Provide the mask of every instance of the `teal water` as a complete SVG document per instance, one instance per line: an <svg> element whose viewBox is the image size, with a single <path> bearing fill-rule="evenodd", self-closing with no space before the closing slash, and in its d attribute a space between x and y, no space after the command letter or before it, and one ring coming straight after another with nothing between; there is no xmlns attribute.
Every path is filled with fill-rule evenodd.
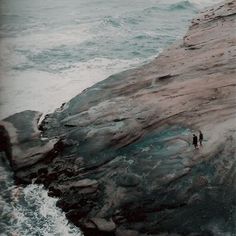
<svg viewBox="0 0 236 236"><path fill-rule="evenodd" d="M103 0L56 0L0 0L0 11L0 87L1 91L0 98L0 119L25 109L38 109L44 112L50 112L86 88L114 73L140 65L151 60L177 39L182 38L187 29L190 20L201 8L220 0L132 0L128 1L122 0L118 1L114 0L107 1ZM44 98L45 103L36 98L38 97ZM32 96L36 97L33 101Z"/></svg>
<svg viewBox="0 0 236 236"><path fill-rule="evenodd" d="M39 110L43 112L51 111L86 88L114 73L143 64L151 60L172 43L183 36L191 19L198 10L217 2L212 0L108 0L10 0L0 0L0 119L17 112L27 109ZM44 236L49 235L80 235L79 230L68 223L61 211L55 207L56 199L49 198L46 191L41 186L31 185L22 190L14 185L10 171L0 162L0 189L1 193L0 202L0 235L19 235L23 236L32 235ZM133 152L139 150L134 145Z"/></svg>
<svg viewBox="0 0 236 236"><path fill-rule="evenodd" d="M130 156L134 157L138 159L143 157L145 160L150 159L154 159L159 160L164 159L168 159L168 157L172 155L177 154L181 155L181 152L191 146L191 143L189 143L189 136L190 138L192 133L189 129L182 127L173 126L173 127L163 130L163 131L151 133L143 138L121 149L119 155Z"/></svg>
<svg viewBox="0 0 236 236"><path fill-rule="evenodd" d="M13 38L16 47L10 52L25 60L17 61L12 65L14 69L36 69L52 71L64 70L70 68L75 63L86 61L94 57L114 59L132 59L136 58L145 59L158 54L161 50L181 36L185 32L188 21L198 9L197 5L188 1L173 2L169 4L164 1L143 1L138 0L128 1L84 1L70 0L65 3L65 0L51 1L40 1L21 0L20 2L15 0L3 0L1 4L2 9L1 22L1 36L4 40L8 39L8 44Z"/></svg>

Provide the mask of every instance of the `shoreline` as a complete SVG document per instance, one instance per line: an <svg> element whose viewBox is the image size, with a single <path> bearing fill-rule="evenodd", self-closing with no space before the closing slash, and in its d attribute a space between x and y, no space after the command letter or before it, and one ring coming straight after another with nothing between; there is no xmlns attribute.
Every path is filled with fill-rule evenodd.
<svg viewBox="0 0 236 236"><path fill-rule="evenodd" d="M10 138L11 145L5 144L3 151L11 153L10 159L18 183L29 184L36 178L36 184L42 184L49 189L49 195L59 197L57 205L66 213L66 217L83 231L86 236L102 235L117 236L172 235L214 235L219 232L232 234L236 233L234 201L236 194L235 184L236 136L235 117L236 85L235 76L236 72L235 35L232 29L236 23L236 0L231 0L209 8L193 19L190 27L182 42L178 42L162 52L155 60L138 68L115 74L87 89L69 101L65 106L46 116L38 129L37 124L39 112L31 111L24 111L4 119L1 123L2 133ZM192 131L202 130L207 140L201 152L193 152L190 146Z"/></svg>

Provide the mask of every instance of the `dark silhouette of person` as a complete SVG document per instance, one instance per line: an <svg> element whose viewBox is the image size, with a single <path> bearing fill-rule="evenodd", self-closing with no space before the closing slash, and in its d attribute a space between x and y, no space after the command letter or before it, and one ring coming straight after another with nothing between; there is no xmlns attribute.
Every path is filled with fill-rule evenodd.
<svg viewBox="0 0 236 236"><path fill-rule="evenodd" d="M198 145L198 138L194 133L193 136L193 144L195 148L196 149Z"/></svg>
<svg viewBox="0 0 236 236"><path fill-rule="evenodd" d="M202 146L203 138L203 134L200 130L199 133L199 140L200 146Z"/></svg>

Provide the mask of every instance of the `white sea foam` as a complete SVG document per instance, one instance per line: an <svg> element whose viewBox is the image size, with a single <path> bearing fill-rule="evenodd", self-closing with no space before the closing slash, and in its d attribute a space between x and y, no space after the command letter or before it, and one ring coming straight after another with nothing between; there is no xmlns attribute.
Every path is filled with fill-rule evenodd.
<svg viewBox="0 0 236 236"><path fill-rule="evenodd" d="M19 200L23 203L15 205L13 214L14 214L17 220L16 223L18 231L21 235L26 235L26 231L29 235L34 232L34 235L40 235L49 236L53 235L68 236L81 236L80 230L68 223L63 213L60 209L56 208L56 198L51 198L47 196L47 191L41 186L34 185L30 185L23 189L23 199ZM22 232L19 230L22 229Z"/></svg>
<svg viewBox="0 0 236 236"><path fill-rule="evenodd" d="M27 57L27 53L30 53L31 55L35 55L42 52L44 50L48 50L59 47L65 46L71 46L78 45L94 36L90 31L90 24L86 25L81 24L77 27L68 27L60 29L44 30L39 30L35 32L25 32L14 37L10 37L0 38L0 51L1 49L0 58L0 66L2 76L3 74L2 70L11 70L12 68L25 63L30 63L30 61Z"/></svg>
<svg viewBox="0 0 236 236"><path fill-rule="evenodd" d="M93 28L100 22L108 17L102 18L99 13L91 22L82 18L76 17L71 25L57 25L53 28L43 24L37 19L29 18L36 21L20 32L12 37L7 37L1 38L0 43L0 119L17 112L27 109L39 110L45 113L50 112L82 91L95 83L104 79L110 75L138 64L143 61L134 57L132 60L99 58L99 53L81 62L75 63L77 61L81 61L77 57L80 53L78 52L75 59L71 58L63 60L60 56L63 50L59 50L59 54L53 54L53 50L66 46L65 53L67 53L67 48L73 52L73 46L77 47L84 42L89 40L95 44L104 39L101 34L117 36L113 39L118 38L129 40L131 34L143 35L146 31L147 48L149 41L159 37L164 39L176 27L172 25L169 30L167 26L168 21L161 24L158 31L151 28L143 31L143 28L132 28L132 31L128 28L123 31L112 27L106 28L106 32ZM203 7L218 0L189 0L190 2ZM181 2L180 0L158 1L151 0L146 4L158 6L159 2L163 2L168 4ZM137 46L131 53L141 51L142 43L137 39ZM52 11L49 6L42 1L43 10ZM60 1L58 6L61 12L64 1ZM127 44L127 51L134 46L136 42L133 44ZM6 32L10 31L11 25L6 24ZM116 14L122 18L123 14L119 10ZM104 15L113 6L107 6ZM137 5L141 8L143 3L140 0ZM125 34L127 29L128 34L121 37L120 33ZM95 51L100 44L91 49ZM32 11L28 14L32 17ZM5 13L10 17L11 13ZM150 34L154 36L150 40ZM39 27L35 28L39 23ZM87 55L85 50L84 55ZM15 9L16 13L19 11Z"/></svg>
<svg viewBox="0 0 236 236"><path fill-rule="evenodd" d="M64 45L77 45L92 37L92 35L90 31L89 30L89 25L83 26L84 25L80 25L76 28L77 27L68 27L60 29L52 29L51 31L45 30L37 32L31 32L29 33L25 32L24 35L20 35L20 36L13 39L12 38L13 43L17 44L18 48L26 49L31 48L37 50L41 50L59 46Z"/></svg>
<svg viewBox="0 0 236 236"><path fill-rule="evenodd" d="M222 2L222 0L161 0L160 3L171 4L178 4L176 5L180 4L189 3L194 5L197 9L201 10L205 8L206 7L214 5L220 2Z"/></svg>
<svg viewBox="0 0 236 236"><path fill-rule="evenodd" d="M222 0L189 0L190 2L197 5L201 8L202 8L212 5L216 4L220 2L222 2Z"/></svg>
<svg viewBox="0 0 236 236"><path fill-rule="evenodd" d="M41 186L31 184L24 188L14 185L11 172L10 172L3 166L2 159L0 159L0 193L1 191L0 200L0 236L27 236L31 235L46 236L50 236L54 235L61 236L80 236L82 235L79 229L73 225L69 223L64 214L56 205L57 198L48 197L46 190Z"/></svg>
<svg viewBox="0 0 236 236"><path fill-rule="evenodd" d="M8 116L14 113L29 109L34 110L38 110L44 113L48 113L51 112L63 103L68 101L73 97L85 89L113 74L125 69L128 69L142 62L139 60L113 60L102 58L95 58L88 61L70 65L70 69L65 70L60 73L53 73L42 71L33 70L17 71L10 71L3 76L0 82L1 92L0 97L1 101L0 108L0 119ZM59 68L64 65L57 64L55 67Z"/></svg>
<svg viewBox="0 0 236 236"><path fill-rule="evenodd" d="M198 6L202 8L209 5L215 4L223 1L221 0L170 0L164 1L164 0L160 2L167 2L165 3L170 4L184 2L189 2L193 4L197 4Z"/></svg>

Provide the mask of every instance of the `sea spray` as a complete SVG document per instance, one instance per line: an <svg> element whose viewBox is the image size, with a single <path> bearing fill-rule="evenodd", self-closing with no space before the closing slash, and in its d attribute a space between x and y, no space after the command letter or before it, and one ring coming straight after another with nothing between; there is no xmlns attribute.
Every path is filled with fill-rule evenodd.
<svg viewBox="0 0 236 236"><path fill-rule="evenodd" d="M24 188L19 186L14 185L13 177L12 174L2 162L2 159L0 162L0 174L1 172L0 185L1 194L0 199L0 236L10 235L19 236L27 236L29 235L46 236L56 235L61 236L82 236L82 234L78 228L68 222L64 214L60 209L56 207L56 203L57 199L55 198L48 197L46 189L42 186L31 184Z"/></svg>

